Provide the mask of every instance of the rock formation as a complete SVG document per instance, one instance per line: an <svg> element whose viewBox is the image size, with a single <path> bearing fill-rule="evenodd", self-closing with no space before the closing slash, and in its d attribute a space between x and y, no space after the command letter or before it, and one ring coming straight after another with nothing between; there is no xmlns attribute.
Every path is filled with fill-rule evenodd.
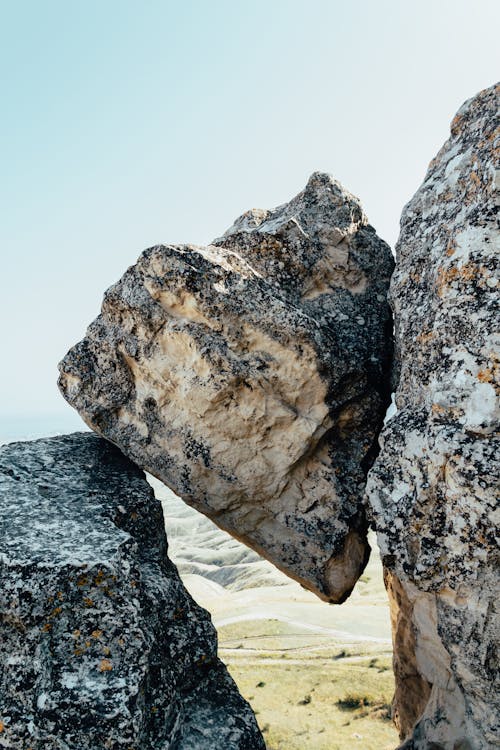
<svg viewBox="0 0 500 750"><path fill-rule="evenodd" d="M250 211L238 219L225 235L207 247L161 245L148 250L106 294L101 314L60 364L60 389L91 427L198 509L323 598L340 603L349 594L367 559L366 518L362 497L388 398L391 339L386 293L393 262L389 250L369 226L357 200L326 174L314 174L303 192L287 204L271 211ZM407 750L485 750L494 746L499 736L498 667L498 546L494 531L498 522L498 341L492 333L498 290L496 271L500 133L498 85L465 103L452 123L451 136L429 167L424 183L404 210L390 297L396 323L395 415L388 419L381 438L381 452L369 476L366 499L382 552L393 623L396 684L394 714Z"/></svg>
<svg viewBox="0 0 500 750"><path fill-rule="evenodd" d="M190 598L168 558L161 509L142 473L111 445L92 434L81 434L8 445L0 449L0 747L12 750L141 750L149 748L184 750L266 750L253 715L216 654L216 635L208 614Z"/></svg>
<svg viewBox="0 0 500 750"><path fill-rule="evenodd" d="M452 122L451 136L431 164L423 184L404 210L390 295L396 324L396 415L389 420L382 435L382 450L369 477L368 492L386 573L392 612L397 690L394 703L396 719L407 749L484 750L497 746L500 711L498 677L498 547L494 531L498 524L498 410L498 339L494 336L498 285L497 257L499 248L498 226L495 221L499 202L500 90L497 85L465 103Z"/></svg>
<svg viewBox="0 0 500 750"><path fill-rule="evenodd" d="M289 203L271 211L253 210L240 217L224 236L207 247L158 245L145 251L119 282L106 292L101 314L60 364L60 389L92 429L119 446L127 455L165 483L190 504L327 600L342 601L351 591L366 562L369 551L362 494L387 401L392 338L386 295L393 262L390 250L368 223L357 200L328 175L315 173L303 191Z"/></svg>

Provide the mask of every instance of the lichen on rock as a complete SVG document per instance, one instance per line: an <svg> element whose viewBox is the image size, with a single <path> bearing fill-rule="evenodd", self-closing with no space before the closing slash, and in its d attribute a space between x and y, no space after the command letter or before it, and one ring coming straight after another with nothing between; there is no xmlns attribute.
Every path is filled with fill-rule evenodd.
<svg viewBox="0 0 500 750"><path fill-rule="evenodd" d="M393 615L396 683L395 712L406 747L481 750L493 747L498 739L500 708L498 700L498 540L499 452L498 435L498 338L494 321L498 319L498 233L500 120L500 87L496 84L465 103L452 122L451 136L430 165L423 184L404 209L390 294L395 320L396 368L396 414L388 421L381 438L381 452L368 478L368 497L388 578Z"/></svg>
<svg viewBox="0 0 500 750"><path fill-rule="evenodd" d="M387 404L392 338L386 294L393 265L391 251L367 222L358 200L327 174L314 173L299 196L277 209L247 211L223 236L207 247L162 245L147 249L118 282L106 292L100 316L89 327L86 337L69 352L60 364L60 389L90 427L119 446L134 461L167 484L179 496L326 600L340 602L350 593L367 560L366 521L362 498L367 470L373 460L377 437Z"/></svg>
<svg viewBox="0 0 500 750"><path fill-rule="evenodd" d="M217 656L217 636L208 613L195 603L185 589L173 564L168 560L161 507L141 471L109 443L88 432L60 437L7 445L0 449L0 746L8 750L143 750L160 747L165 750L211 750L222 747L232 750L266 750L253 713Z"/></svg>

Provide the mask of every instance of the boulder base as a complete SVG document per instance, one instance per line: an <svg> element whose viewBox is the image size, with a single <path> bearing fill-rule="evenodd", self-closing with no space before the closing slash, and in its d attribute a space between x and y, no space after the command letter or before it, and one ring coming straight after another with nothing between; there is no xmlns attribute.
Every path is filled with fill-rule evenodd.
<svg viewBox="0 0 500 750"><path fill-rule="evenodd" d="M208 614L190 598L168 556L161 509L142 473L112 445L87 432L0 447L0 748L11 750L169 750L266 750L252 712L216 654L216 634Z"/></svg>

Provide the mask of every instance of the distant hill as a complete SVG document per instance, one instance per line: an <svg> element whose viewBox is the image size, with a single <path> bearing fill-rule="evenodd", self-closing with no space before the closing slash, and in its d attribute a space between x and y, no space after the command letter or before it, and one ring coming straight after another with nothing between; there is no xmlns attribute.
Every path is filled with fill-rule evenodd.
<svg viewBox="0 0 500 750"><path fill-rule="evenodd" d="M388 604L382 576L382 569L374 533L368 537L373 550L368 565L348 600L342 605L329 605L279 571L270 563L220 529L204 516L188 506L159 481L148 477L163 505L170 557L177 566L185 585L197 601L209 610L217 627L223 627L230 623L254 621L256 625L266 617L309 629L313 641L319 633L328 634L338 642L362 641L367 642L379 642L384 649L390 648L390 624Z"/></svg>
<svg viewBox="0 0 500 750"><path fill-rule="evenodd" d="M233 538L200 513L187 505L164 485L153 477L148 475L148 480L153 487L156 495L161 500L164 510L169 547L169 555L177 566L181 576L196 575L213 582L228 590L236 591L244 589L265 586L289 585L290 579L253 551Z"/></svg>

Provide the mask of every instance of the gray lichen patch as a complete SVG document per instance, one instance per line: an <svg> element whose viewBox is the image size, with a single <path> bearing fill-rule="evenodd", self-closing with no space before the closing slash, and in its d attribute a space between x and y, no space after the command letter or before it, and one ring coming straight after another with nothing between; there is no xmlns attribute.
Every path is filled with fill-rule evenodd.
<svg viewBox="0 0 500 750"><path fill-rule="evenodd" d="M425 181L404 209L390 296L395 318L396 346L396 413L387 423L381 437L381 452L368 479L368 494L383 559L390 573L396 655L396 711L402 733L416 750L433 747L451 750L460 747L486 750L497 745L500 729L498 662L499 627L497 607L499 583L498 528L499 467L498 416L499 373L498 362L498 257L500 238L498 230L500 121L500 86L484 90L463 105L452 122L451 135L430 165Z"/></svg>
<svg viewBox="0 0 500 750"><path fill-rule="evenodd" d="M141 471L110 444L90 433L6 445L0 449L0 746L9 750L86 750L214 749L216 735L222 746L235 750L265 749L251 710L216 655L216 634L207 612L192 601L168 556L161 509Z"/></svg>

